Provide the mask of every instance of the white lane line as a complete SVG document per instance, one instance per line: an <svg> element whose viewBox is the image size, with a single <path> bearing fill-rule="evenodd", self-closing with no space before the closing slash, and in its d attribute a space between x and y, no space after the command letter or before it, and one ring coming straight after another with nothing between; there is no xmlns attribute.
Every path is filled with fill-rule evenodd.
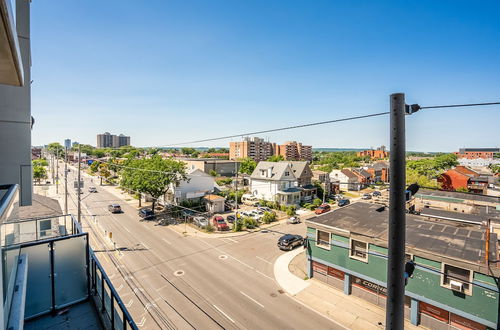
<svg viewBox="0 0 500 330"><path fill-rule="evenodd" d="M265 308L264 305L263 305L243 292L241 290L240 293L252 301L258 305L263 308Z"/></svg>
<svg viewBox="0 0 500 330"><path fill-rule="evenodd" d="M237 243L239 242L235 240L230 238L223 238L224 240L228 240L235 243Z"/></svg>
<svg viewBox="0 0 500 330"><path fill-rule="evenodd" d="M129 308L130 307L131 307L134 301L133 300L132 298L129 302L130 303L125 304L125 307Z"/></svg>
<svg viewBox="0 0 500 330"><path fill-rule="evenodd" d="M145 243L141 242L140 244L144 246L145 248L149 250L149 248Z"/></svg>
<svg viewBox="0 0 500 330"><path fill-rule="evenodd" d="M141 322L137 323L137 326L140 327L144 326L144 324L146 320L145 316L144 318L143 316Z"/></svg>
<svg viewBox="0 0 500 330"><path fill-rule="evenodd" d="M228 254L224 251L213 245L204 241L205 240L199 240L211 247L223 254L224 254L240 263L245 266L253 270L255 269L253 267L238 259Z"/></svg>
<svg viewBox="0 0 500 330"><path fill-rule="evenodd" d="M123 287L123 284L121 284L117 289L116 287L116 291L120 291Z"/></svg>
<svg viewBox="0 0 500 330"><path fill-rule="evenodd" d="M259 256L257 256L255 257L269 264L273 264L272 263L265 259Z"/></svg>
<svg viewBox="0 0 500 330"><path fill-rule="evenodd" d="M233 323L235 323L235 321L231 318L219 308L215 305L212 306L215 308L228 319Z"/></svg>
<svg viewBox="0 0 500 330"><path fill-rule="evenodd" d="M162 240L168 244L171 245L171 243L167 240L163 238Z"/></svg>
<svg viewBox="0 0 500 330"><path fill-rule="evenodd" d="M131 232L127 227L123 227L127 232L131 233Z"/></svg>
<svg viewBox="0 0 500 330"><path fill-rule="evenodd" d="M273 280L275 279L257 270L256 271L257 273L271 280Z"/></svg>

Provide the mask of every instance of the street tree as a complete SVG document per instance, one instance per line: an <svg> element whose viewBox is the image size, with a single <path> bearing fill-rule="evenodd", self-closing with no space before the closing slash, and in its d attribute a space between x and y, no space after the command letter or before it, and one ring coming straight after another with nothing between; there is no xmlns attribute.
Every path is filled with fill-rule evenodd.
<svg viewBox="0 0 500 330"><path fill-rule="evenodd" d="M284 157L281 155L274 155L270 157L267 160L267 161L274 162L284 161Z"/></svg>
<svg viewBox="0 0 500 330"><path fill-rule="evenodd" d="M47 178L47 171L45 167L43 166L35 166L37 165L33 166L33 178L37 180L38 184L40 184L40 180Z"/></svg>
<svg viewBox="0 0 500 330"><path fill-rule="evenodd" d="M140 159L130 159L126 164L127 167L123 168L121 175L122 177L120 184L126 188L138 193L142 193L150 195L153 199L152 208L154 213L156 201L159 197L167 193L170 187L178 184L179 182L187 179L185 164L171 159L164 159L158 155L154 155L153 157Z"/></svg>
<svg viewBox="0 0 500 330"><path fill-rule="evenodd" d="M246 157L248 158L245 158L239 159L240 163L240 167L239 171L242 173L248 174L251 175L257 165L257 164L253 159Z"/></svg>
<svg viewBox="0 0 500 330"><path fill-rule="evenodd" d="M100 184L102 187L103 178L107 180L111 175L109 168L107 163L100 163L98 166L98 172L100 179Z"/></svg>

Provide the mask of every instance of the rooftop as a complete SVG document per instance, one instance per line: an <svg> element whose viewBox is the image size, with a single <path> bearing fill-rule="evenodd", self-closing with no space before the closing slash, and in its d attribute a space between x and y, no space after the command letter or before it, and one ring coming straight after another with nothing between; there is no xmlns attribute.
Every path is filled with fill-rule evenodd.
<svg viewBox="0 0 500 330"><path fill-rule="evenodd" d="M479 225L456 223L452 221L438 220L431 221L421 216L408 214L406 218L407 224L407 249L418 255L426 256L438 261L445 258L476 265L480 267L485 267L484 263L485 233ZM387 247L388 233L388 224L389 210L381 205L361 202L357 202L325 214L316 216L306 221L308 225L316 225L325 226L344 234L348 232L350 236L362 236L367 240L381 246ZM496 258L497 252L497 234L491 234L490 256L492 260Z"/></svg>
<svg viewBox="0 0 500 330"><path fill-rule="evenodd" d="M416 196L417 197L422 198L420 197L431 196L451 198L459 200L468 200L473 201L493 203L500 204L500 197L496 196L489 196L477 194L468 193L460 192L444 191L436 190L420 189Z"/></svg>

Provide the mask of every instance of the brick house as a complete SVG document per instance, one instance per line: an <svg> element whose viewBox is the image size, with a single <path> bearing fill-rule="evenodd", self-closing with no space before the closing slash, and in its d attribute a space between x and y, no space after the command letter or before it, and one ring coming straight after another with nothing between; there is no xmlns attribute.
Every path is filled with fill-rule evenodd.
<svg viewBox="0 0 500 330"><path fill-rule="evenodd" d="M453 169L448 170L440 175L437 180L441 184L441 188L444 190L454 191L460 188L465 189L471 192L484 194L486 192L488 184L488 179L479 175L479 173L467 167L463 166L458 166Z"/></svg>

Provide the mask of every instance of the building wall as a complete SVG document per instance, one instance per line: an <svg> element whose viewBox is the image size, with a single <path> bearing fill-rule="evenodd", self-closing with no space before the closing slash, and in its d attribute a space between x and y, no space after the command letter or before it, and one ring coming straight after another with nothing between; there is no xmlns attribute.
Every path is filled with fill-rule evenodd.
<svg viewBox="0 0 500 330"><path fill-rule="evenodd" d="M424 265L432 270L428 270L417 267L412 278L406 287L406 295L451 311L455 313L468 314L496 324L500 298L498 292L493 291L496 287L495 281L492 277L478 273L474 273L474 282L493 288L490 290L474 286L472 290L472 295L458 294L451 290L441 286L441 263L436 261L414 256L417 265ZM344 247L333 246L328 250L315 246L316 232L315 228L307 227L307 237L312 240L309 245L309 252L315 260L320 260L344 269L348 272L362 276L368 280L382 285L386 287L387 277L386 271L387 267L387 248L369 244L369 252L381 255L368 255L368 262L360 261L349 257L349 238L332 234L332 245L339 245Z"/></svg>
<svg viewBox="0 0 500 330"><path fill-rule="evenodd" d="M449 170L440 175L437 180L441 185L442 189L447 190L455 190L458 188L467 188L468 182L469 177L466 176L454 170Z"/></svg>
<svg viewBox="0 0 500 330"><path fill-rule="evenodd" d="M24 73L24 86L20 87L3 85L0 86L0 184L20 184L20 206L31 205L32 201L32 182L31 149L31 59L30 36L30 6L29 1L16 1L16 24L18 39ZM35 122L34 129L37 127Z"/></svg>

